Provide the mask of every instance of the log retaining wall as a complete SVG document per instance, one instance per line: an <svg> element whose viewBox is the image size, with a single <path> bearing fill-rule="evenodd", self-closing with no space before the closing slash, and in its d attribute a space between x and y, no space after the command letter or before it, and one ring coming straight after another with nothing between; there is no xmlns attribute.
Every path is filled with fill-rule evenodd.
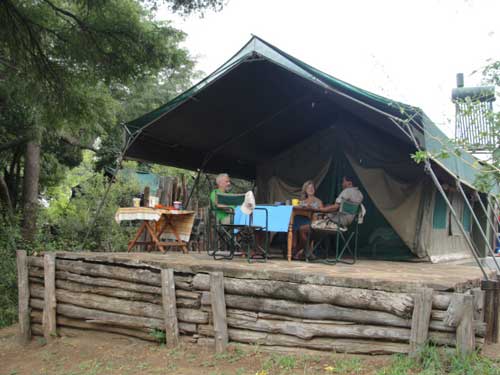
<svg viewBox="0 0 500 375"><path fill-rule="evenodd" d="M29 333L52 337L68 328L111 332L150 341L156 341L154 332L158 330L166 331L167 345L176 345L179 335L189 336L190 341L202 345L211 345L221 352L231 342L290 348L365 354L415 353L427 340L438 345L457 346L467 353L484 342L486 327L483 321L484 292L476 288L462 293L437 292L425 288L409 293L282 281L226 277L220 272L205 272L189 273L173 269L160 270L157 266L121 264L114 262L68 259L55 255L55 273L51 266L52 254L41 257L28 257L27 265L23 266L23 254L18 253L21 260L17 266L27 268L28 284L20 279L20 293L29 293L29 308L19 314L24 316L21 337L26 338ZM55 274L55 289L50 284L51 276L50 272ZM54 332L53 317L57 325Z"/></svg>

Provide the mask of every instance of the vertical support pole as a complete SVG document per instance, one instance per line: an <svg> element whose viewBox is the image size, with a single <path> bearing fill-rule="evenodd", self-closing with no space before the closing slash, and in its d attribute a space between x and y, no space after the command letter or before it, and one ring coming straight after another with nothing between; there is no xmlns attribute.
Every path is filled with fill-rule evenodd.
<svg viewBox="0 0 500 375"><path fill-rule="evenodd" d="M485 296L485 292L479 288L475 288L471 290L473 298L473 305L474 309L473 312L474 316L474 320L476 320L482 322L484 321L484 312Z"/></svg>
<svg viewBox="0 0 500 375"><path fill-rule="evenodd" d="M56 299L55 276L55 253L46 253L44 256L44 299L43 322L43 330L45 339L48 341L52 340L57 335L56 312Z"/></svg>
<svg viewBox="0 0 500 375"><path fill-rule="evenodd" d="M466 355L472 353L475 349L475 334L473 324L473 296L469 295L463 295L463 302L462 315L457 327L456 333L457 347L462 355Z"/></svg>
<svg viewBox="0 0 500 375"><path fill-rule="evenodd" d="M165 326L166 340L167 347L172 348L179 344L179 332L177 316L175 290L174 273L173 269L161 269L161 281L162 299L164 319Z"/></svg>
<svg viewBox="0 0 500 375"><path fill-rule="evenodd" d="M222 272L214 272L210 274L210 292L215 338L215 348L217 353L223 352L226 350L228 342L228 335L226 315L226 308L224 292L224 280Z"/></svg>
<svg viewBox="0 0 500 375"><path fill-rule="evenodd" d="M22 345L26 344L30 341L31 337L30 315L29 298L30 300L29 285L29 277L27 251L22 250L16 250L17 275L18 295L18 309L19 331L19 340Z"/></svg>
<svg viewBox="0 0 500 375"><path fill-rule="evenodd" d="M481 289L485 291L484 318L485 323L486 321L486 334L485 339L486 343L497 343L499 338L499 323L498 318L500 311L499 312L500 294L500 286L499 281L495 280L483 280L481 284Z"/></svg>
<svg viewBox="0 0 500 375"><path fill-rule="evenodd" d="M419 290L418 290L414 297L414 308L412 318L410 341L410 356L414 357L418 355L419 350L427 341L432 308L432 301L433 289L429 288L424 288Z"/></svg>

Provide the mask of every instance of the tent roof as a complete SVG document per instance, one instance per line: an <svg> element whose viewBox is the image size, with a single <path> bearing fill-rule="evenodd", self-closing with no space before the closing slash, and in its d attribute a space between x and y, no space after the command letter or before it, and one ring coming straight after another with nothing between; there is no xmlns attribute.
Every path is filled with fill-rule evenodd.
<svg viewBox="0 0 500 375"><path fill-rule="evenodd" d="M165 105L130 122L127 126L133 140L125 155L127 158L175 166L188 169L202 169L209 172L226 172L239 177L254 179L257 165L277 155L311 135L331 126L342 113L348 112L362 122L387 134L387 138L394 141L412 143L409 127L422 148L433 153L439 151L448 139L419 108L395 101L359 88L322 72L284 52L254 35L246 45L223 65L203 80ZM443 160L435 160L440 166L469 185L473 185L477 172L473 166L475 159L466 153L459 157L453 155Z"/></svg>

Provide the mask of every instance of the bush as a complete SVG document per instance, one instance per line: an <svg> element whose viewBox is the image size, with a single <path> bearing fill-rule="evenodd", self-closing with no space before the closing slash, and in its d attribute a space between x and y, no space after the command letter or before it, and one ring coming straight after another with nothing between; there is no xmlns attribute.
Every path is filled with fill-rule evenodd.
<svg viewBox="0 0 500 375"><path fill-rule="evenodd" d="M74 196L68 200L61 199L52 201L49 208L41 211L40 230L40 250L61 250L68 251L75 250L120 251L126 250L128 241L136 230L134 226L125 224L119 225L114 218L117 209L121 206L130 206L133 197L138 191L137 182L118 178L112 184L105 200L102 201L108 187L108 180L104 175L95 174L80 184ZM99 213L97 211L102 203Z"/></svg>
<svg viewBox="0 0 500 375"><path fill-rule="evenodd" d="M16 224L0 219L0 307L0 327L11 325L17 320L17 286L16 263L16 244L20 236L19 228Z"/></svg>

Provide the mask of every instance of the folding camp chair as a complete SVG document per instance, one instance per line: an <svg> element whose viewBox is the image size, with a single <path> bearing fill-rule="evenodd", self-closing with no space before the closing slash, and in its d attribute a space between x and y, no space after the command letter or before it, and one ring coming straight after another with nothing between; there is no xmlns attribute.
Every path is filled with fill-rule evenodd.
<svg viewBox="0 0 500 375"><path fill-rule="evenodd" d="M265 225L253 225L253 214L251 214L246 224L234 224L235 212L235 207L243 204L245 198L245 194L229 194L217 193L215 206L211 203L209 218L209 243L208 254L214 257L215 260L227 259L229 260L233 259L236 252L246 252L248 262L255 260L266 261L269 248L268 213L266 208L256 207L255 210L262 210L265 214ZM221 210L225 211L229 216L229 223L223 223L217 219L217 213ZM257 233L262 233L265 237L264 248L256 241ZM253 255L252 250L260 250Z"/></svg>
<svg viewBox="0 0 500 375"><path fill-rule="evenodd" d="M326 215L322 218L311 223L305 248L306 261L310 261L311 255L320 247L326 248L326 258L316 260L319 262L330 264L342 263L349 264L355 264L357 259L358 243L358 234L359 224L361 224L364 216L364 207L360 204L355 204L347 201L343 201L340 206L339 213L342 213L354 215L354 218L350 225L344 226L334 222ZM330 258L331 247L330 242L332 235L335 235L335 258ZM353 260L344 260L343 257L349 253ZM320 238L313 243L312 240L313 236Z"/></svg>

